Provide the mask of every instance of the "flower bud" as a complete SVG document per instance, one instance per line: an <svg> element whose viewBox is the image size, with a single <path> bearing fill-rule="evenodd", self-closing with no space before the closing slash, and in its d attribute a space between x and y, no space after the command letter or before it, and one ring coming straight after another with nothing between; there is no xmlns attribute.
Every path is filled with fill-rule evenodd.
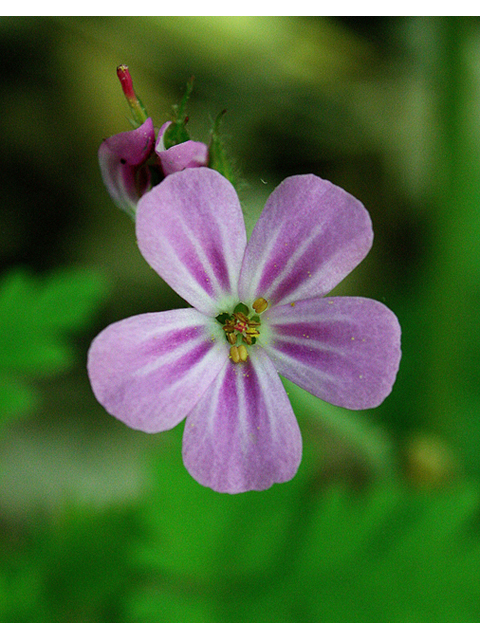
<svg viewBox="0 0 480 640"><path fill-rule="evenodd" d="M120 133L106 139L101 145L98 152L101 172L104 183L116 205L135 219L138 200L153 186L170 174L186 169L208 166L209 160L209 150L206 144L190 140L186 127L188 118L185 114L186 105L193 88L193 78L188 82L185 94L178 107L174 107L175 117L161 126L155 143L155 131L152 121L134 90L131 75L126 65L120 65L116 71L133 117L132 124L140 125L135 130Z"/></svg>
<svg viewBox="0 0 480 640"><path fill-rule="evenodd" d="M112 198L117 206L134 217L138 200L151 187L151 177L150 170L145 164L154 151L155 135L152 119L148 118L141 126L134 130L120 133L106 139L101 145L98 152L100 168L103 181Z"/></svg>

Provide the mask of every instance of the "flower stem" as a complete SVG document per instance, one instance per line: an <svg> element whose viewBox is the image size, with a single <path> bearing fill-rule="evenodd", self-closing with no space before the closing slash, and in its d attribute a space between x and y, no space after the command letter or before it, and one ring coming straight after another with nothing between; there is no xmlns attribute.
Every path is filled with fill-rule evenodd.
<svg viewBox="0 0 480 640"><path fill-rule="evenodd" d="M426 342L428 358L428 377L425 383L424 423L431 429L451 437L468 456L468 449L480 443L476 421L470 415L473 400L480 408L480 396L471 381L479 379L480 334L478 325L480 298L478 291L480 219L480 146L477 133L478 127L474 89L478 87L473 64L469 64L469 55L472 55L475 35L475 24L468 18L434 18L437 42L435 80L437 95L438 118L436 132L438 142L434 157L436 182L434 186L433 231L432 252L430 258L431 269L427 280L426 303L427 321Z"/></svg>

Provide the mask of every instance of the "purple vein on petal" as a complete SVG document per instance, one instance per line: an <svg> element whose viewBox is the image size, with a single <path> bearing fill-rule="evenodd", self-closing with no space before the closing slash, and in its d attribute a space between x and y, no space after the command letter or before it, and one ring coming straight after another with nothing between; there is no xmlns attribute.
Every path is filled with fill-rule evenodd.
<svg viewBox="0 0 480 640"><path fill-rule="evenodd" d="M334 297L310 299L271 308L268 317L270 336L264 347L277 366L279 373L313 394L333 404L353 409L363 409L378 406L390 392L398 369L400 358L400 328L396 316L383 304L371 299Z"/></svg>
<svg viewBox="0 0 480 640"><path fill-rule="evenodd" d="M272 362L261 348L251 348L248 362L238 365L228 362L187 419L184 436L184 461L191 474L201 483L221 492L236 493L249 490L264 490L274 483L286 481L295 475L301 456L301 438L296 419L283 386Z"/></svg>
<svg viewBox="0 0 480 640"><path fill-rule="evenodd" d="M88 367L90 380L97 399L113 415L133 428L149 432L156 432L172 428L182 420L197 402L216 376L228 358L228 349L218 323L193 309L181 309L172 311L136 316L109 326L94 340L89 350Z"/></svg>
<svg viewBox="0 0 480 640"><path fill-rule="evenodd" d="M139 247L147 262L186 300L200 311L208 315L219 314L219 301L227 299L231 302L237 297L238 276L246 243L245 225L237 195L231 184L217 172L207 168L188 169L171 175L141 199L138 206L136 222Z"/></svg>
<svg viewBox="0 0 480 640"><path fill-rule="evenodd" d="M188 272L186 280L190 277L194 279L198 285L202 288L209 297L220 297L222 293L229 290L231 286L230 277L223 252L213 243L208 243L208 237L200 238L196 240L192 241L188 235L188 226L184 224L184 220L179 220L179 226L185 230L185 234L178 244L171 244L171 249L175 249L177 255L181 258L183 266Z"/></svg>
<svg viewBox="0 0 480 640"><path fill-rule="evenodd" d="M348 193L326 181L312 175L289 177L272 193L254 229L246 250L240 278L239 291L242 298L249 300L259 296L265 297L272 305L325 295L337 284L364 258L371 246L373 235L369 215L361 203Z"/></svg>

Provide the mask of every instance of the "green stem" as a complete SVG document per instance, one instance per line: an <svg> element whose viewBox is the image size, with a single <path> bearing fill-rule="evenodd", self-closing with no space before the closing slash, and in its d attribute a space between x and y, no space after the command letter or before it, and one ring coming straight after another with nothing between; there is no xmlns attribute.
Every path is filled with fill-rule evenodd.
<svg viewBox="0 0 480 640"><path fill-rule="evenodd" d="M472 114L470 104L473 93L473 79L466 63L474 23L467 18L435 18L438 38L438 54L435 80L438 88L438 144L435 162L436 177L434 205L432 252L430 257L431 271L427 280L426 305L427 316L426 335L428 375L425 385L424 421L430 430L436 430L450 437L461 434L460 423L467 407L467 379L473 372L468 370L468 363L471 359L472 339L478 345L478 283L478 239L480 235L480 147L472 127L478 114ZM480 370L476 364L477 376Z"/></svg>

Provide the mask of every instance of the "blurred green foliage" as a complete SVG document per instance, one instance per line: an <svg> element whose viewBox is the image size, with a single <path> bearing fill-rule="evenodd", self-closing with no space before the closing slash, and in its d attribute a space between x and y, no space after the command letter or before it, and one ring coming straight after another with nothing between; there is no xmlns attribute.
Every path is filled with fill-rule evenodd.
<svg viewBox="0 0 480 640"><path fill-rule="evenodd" d="M59 269L42 277L36 276L19 267L6 273L0 283L0 424L32 410L37 404L36 393L26 380L33 377L41 378L56 375L72 367L77 359L67 337L74 331L84 330L99 302L104 300L106 289L105 279L84 269Z"/></svg>
<svg viewBox="0 0 480 640"><path fill-rule="evenodd" d="M92 509L69 505L54 516L36 514L22 531L8 530L0 555L3 567L0 585L0 620L11 622L204 622L478 622L480 547L478 540L479 488L464 482L441 493L414 492L383 482L361 495L335 483L323 490L312 476L285 488L277 487L265 494L249 494L232 497L207 493L176 466L163 459L155 488L133 507Z"/></svg>
<svg viewBox="0 0 480 640"><path fill-rule="evenodd" d="M2 184L0 257L0 622L480 622L480 515L480 233L480 23L477 18L306 18L238 17L66 18L0 18L1 90L5 97L0 138ZM137 250L132 222L114 207L101 183L96 154L101 139L129 128L128 111L114 70L121 63L128 64L141 99L157 125L171 118L189 78L196 77L188 105L190 136L206 142L221 112L221 153L233 158L249 230L272 189L286 176L311 171L340 185L364 202L372 217L376 236L372 253L334 293L369 296L385 302L398 316L403 329L403 360L393 393L377 410L358 413L331 407L286 383L304 437L304 458L296 479L265 492L233 496L218 495L194 482L181 463L182 427L154 437L131 431L106 414L93 398L84 368L89 341L107 324L134 314L185 305L144 262Z"/></svg>

